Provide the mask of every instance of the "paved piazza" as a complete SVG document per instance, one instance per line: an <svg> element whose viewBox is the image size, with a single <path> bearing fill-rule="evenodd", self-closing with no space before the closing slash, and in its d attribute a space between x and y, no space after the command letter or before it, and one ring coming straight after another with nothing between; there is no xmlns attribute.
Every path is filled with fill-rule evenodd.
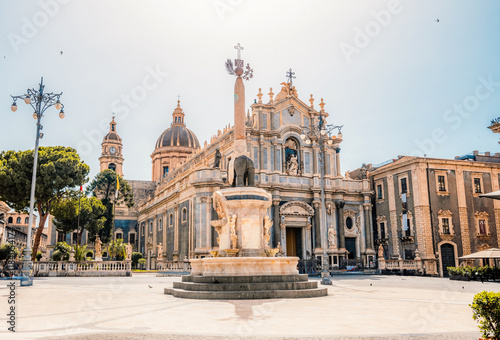
<svg viewBox="0 0 500 340"><path fill-rule="evenodd" d="M32 288L18 288L16 303L16 334L7 331L6 316L8 309L6 280L1 283L1 339L201 339L230 339L246 337L284 339L297 338L346 339L350 338L397 339L401 338L422 339L478 339L479 335L469 305L475 293L484 290L499 291L500 283L464 282L438 278L387 276L367 276L355 275L335 276L327 297L306 299L216 301L179 299L163 294L163 289L172 285L180 277L157 277L153 274L146 273L122 278L37 278Z"/></svg>

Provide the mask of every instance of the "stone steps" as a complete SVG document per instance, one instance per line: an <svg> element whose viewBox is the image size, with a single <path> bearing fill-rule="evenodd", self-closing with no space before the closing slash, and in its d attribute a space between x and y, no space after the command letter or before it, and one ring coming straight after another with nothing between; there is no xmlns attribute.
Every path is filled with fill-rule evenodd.
<svg viewBox="0 0 500 340"><path fill-rule="evenodd" d="M183 282L173 282L173 288L194 291L232 291L236 292L241 291L251 291L274 290L290 290L313 289L318 287L317 282L313 281L307 281L303 282L282 282L260 283L222 283L218 284Z"/></svg>
<svg viewBox="0 0 500 340"><path fill-rule="evenodd" d="M173 288L165 288L164 293L180 298L216 300L229 300L252 299L272 299L295 298L310 298L327 296L327 288L320 288L297 290L274 290L252 291L190 291Z"/></svg>
<svg viewBox="0 0 500 340"><path fill-rule="evenodd" d="M328 292L327 288L318 288L318 281L308 281L308 277L306 274L298 275L279 275L247 276L223 276L225 277L213 276L188 275L182 277L182 282L174 282L173 288L165 288L164 293L180 298L201 299L236 300L237 299L271 299L294 298L307 298L327 296Z"/></svg>
<svg viewBox="0 0 500 340"><path fill-rule="evenodd" d="M213 284L226 283L230 284L233 283L261 283L284 282L303 282L308 281L308 274L298 274L294 275L273 275L251 276L212 276L190 275L182 276L182 282L209 283L215 283Z"/></svg>

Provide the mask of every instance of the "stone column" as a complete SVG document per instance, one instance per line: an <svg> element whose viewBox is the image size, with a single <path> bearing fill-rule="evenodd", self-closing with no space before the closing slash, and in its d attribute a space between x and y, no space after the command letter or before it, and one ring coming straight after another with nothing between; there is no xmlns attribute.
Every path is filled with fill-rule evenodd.
<svg viewBox="0 0 500 340"><path fill-rule="evenodd" d="M273 155L274 164L272 165L273 167L272 171L277 171L278 169L277 151L277 143L274 139L272 142L272 148L271 148Z"/></svg>
<svg viewBox="0 0 500 340"><path fill-rule="evenodd" d="M265 169L264 164L264 138L262 134L260 135L259 146L259 153L260 157L259 162L259 169L261 172Z"/></svg>
<svg viewBox="0 0 500 340"><path fill-rule="evenodd" d="M341 149L339 148L341 147L338 147L335 149L336 153L336 168L337 176L343 176L341 175L340 160L340 156L339 154Z"/></svg>
<svg viewBox="0 0 500 340"><path fill-rule="evenodd" d="M345 242L344 221L343 208L345 204L345 202L343 201L336 201L335 203L337 210L338 230L339 243L338 241L340 251L345 251Z"/></svg>
<svg viewBox="0 0 500 340"><path fill-rule="evenodd" d="M242 78L239 76L235 80L234 95L235 100L234 105L234 129L235 149L236 153L242 154L246 154L245 139L246 135L245 130L245 90Z"/></svg>
<svg viewBox="0 0 500 340"><path fill-rule="evenodd" d="M373 231L372 231L370 222L371 218L371 204L369 203L365 203L364 205L363 203L365 219L364 220L365 225L366 245L366 250L372 250L374 249L373 244Z"/></svg>
<svg viewBox="0 0 500 340"><path fill-rule="evenodd" d="M321 206L320 201L313 201L314 211L315 231L315 249L322 249L321 234L320 216L321 212L320 207Z"/></svg>
<svg viewBox="0 0 500 340"><path fill-rule="evenodd" d="M179 239L178 220L178 204L174 202L174 216L173 214L174 220L174 244L173 261L178 261L179 249Z"/></svg>
<svg viewBox="0 0 500 340"><path fill-rule="evenodd" d="M315 143L315 145L313 147L313 175L316 174L318 174L318 148Z"/></svg>
<svg viewBox="0 0 500 340"><path fill-rule="evenodd" d="M274 213L273 218L274 238L273 245L275 249L279 243L277 242L281 242L280 213L280 198L273 198L273 203Z"/></svg>

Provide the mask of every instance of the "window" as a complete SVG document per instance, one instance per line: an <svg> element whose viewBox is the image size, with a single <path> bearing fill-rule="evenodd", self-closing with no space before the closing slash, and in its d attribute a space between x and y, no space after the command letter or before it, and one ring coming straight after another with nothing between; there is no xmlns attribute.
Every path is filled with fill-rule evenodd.
<svg viewBox="0 0 500 340"><path fill-rule="evenodd" d="M182 210L182 222L186 222L187 220L187 209L184 207Z"/></svg>
<svg viewBox="0 0 500 340"><path fill-rule="evenodd" d="M174 223L173 216L172 212L169 216L169 226L172 227Z"/></svg>
<svg viewBox="0 0 500 340"><path fill-rule="evenodd" d="M26 217L25 220L25 224L28 224L29 222L29 217Z"/></svg>
<svg viewBox="0 0 500 340"><path fill-rule="evenodd" d="M449 218L443 218L442 221L442 228L443 234L450 234L450 227Z"/></svg>
<svg viewBox="0 0 500 340"><path fill-rule="evenodd" d="M381 239L385 239L385 224L386 223L382 222L380 224L380 233L379 238Z"/></svg>
<svg viewBox="0 0 500 340"><path fill-rule="evenodd" d="M158 226L158 230L162 230L162 219L159 219Z"/></svg>
<svg viewBox="0 0 500 340"><path fill-rule="evenodd" d="M353 225L353 221L351 217L347 217L346 222L346 226L349 230L352 229Z"/></svg>
<svg viewBox="0 0 500 340"><path fill-rule="evenodd" d="M474 178L474 193L482 193L481 183L481 179L479 178Z"/></svg>
<svg viewBox="0 0 500 340"><path fill-rule="evenodd" d="M13 218L11 217L8 218L8 223L13 223Z"/></svg>
<svg viewBox="0 0 500 340"><path fill-rule="evenodd" d="M144 222L141 227L141 235L144 236L145 234L145 227Z"/></svg>
<svg viewBox="0 0 500 340"><path fill-rule="evenodd" d="M153 231L153 223L151 220L149 228L149 233L152 233Z"/></svg>
<svg viewBox="0 0 500 340"><path fill-rule="evenodd" d="M108 169L115 171L116 171L116 165L114 163L110 163L108 166Z"/></svg>
<svg viewBox="0 0 500 340"><path fill-rule="evenodd" d="M383 195L382 186L383 185L379 184L377 186L377 199L383 199Z"/></svg>
<svg viewBox="0 0 500 340"><path fill-rule="evenodd" d="M121 233L116 233L116 239L118 240L119 239L123 239L123 234Z"/></svg>
<svg viewBox="0 0 500 340"><path fill-rule="evenodd" d="M78 234L77 232L73 232L72 235L72 243L77 243Z"/></svg>
<svg viewBox="0 0 500 340"><path fill-rule="evenodd" d="M267 114L263 114L262 117L262 129L267 129Z"/></svg>
<svg viewBox="0 0 500 340"><path fill-rule="evenodd" d="M479 222L479 234L481 235L485 235L487 234L486 227L486 220L482 219L480 219Z"/></svg>
<svg viewBox="0 0 500 340"><path fill-rule="evenodd" d="M16 222L17 224L21 224L21 217L17 217Z"/></svg>
<svg viewBox="0 0 500 340"><path fill-rule="evenodd" d="M57 242L64 242L65 238L65 234L63 233L57 232Z"/></svg>
<svg viewBox="0 0 500 340"><path fill-rule="evenodd" d="M438 178L438 190L442 192L444 192L446 191L445 176L443 175L439 175Z"/></svg>
<svg viewBox="0 0 500 340"><path fill-rule="evenodd" d="M135 245L135 233L131 233L129 236L129 243L133 245L134 243Z"/></svg>
<svg viewBox="0 0 500 340"><path fill-rule="evenodd" d="M268 168L267 163L268 159L267 158L267 148L264 148L263 151L263 169L267 169Z"/></svg>
<svg viewBox="0 0 500 340"><path fill-rule="evenodd" d="M163 177L166 177L167 176L169 171L169 167L168 166L164 166L163 169Z"/></svg>
<svg viewBox="0 0 500 340"><path fill-rule="evenodd" d="M406 194L407 192L407 178L401 178L400 182L401 184L400 191L401 189L401 194Z"/></svg>

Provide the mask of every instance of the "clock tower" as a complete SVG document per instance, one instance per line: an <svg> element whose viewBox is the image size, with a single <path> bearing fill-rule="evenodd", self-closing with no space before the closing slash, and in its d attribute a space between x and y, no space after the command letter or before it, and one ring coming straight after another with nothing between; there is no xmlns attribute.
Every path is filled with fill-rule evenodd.
<svg viewBox="0 0 500 340"><path fill-rule="evenodd" d="M119 175L123 177L122 167L124 159L122 155L122 140L116 132L116 124L114 117L110 123L110 129L108 133L104 138L102 144L102 148L101 157L99 158L100 164L100 172L106 169L110 169L116 171Z"/></svg>

